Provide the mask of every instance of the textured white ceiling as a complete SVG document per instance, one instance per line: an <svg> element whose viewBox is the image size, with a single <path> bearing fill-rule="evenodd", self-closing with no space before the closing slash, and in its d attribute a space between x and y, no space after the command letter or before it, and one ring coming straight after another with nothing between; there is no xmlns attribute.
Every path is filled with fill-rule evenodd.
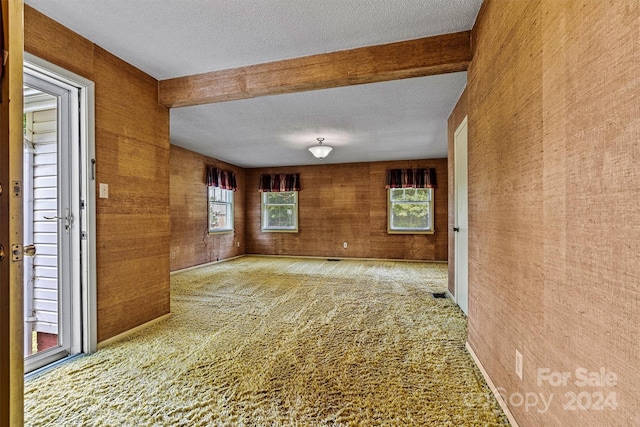
<svg viewBox="0 0 640 427"><path fill-rule="evenodd" d="M292 94L265 97L175 109L171 110L171 125L172 143L244 167L251 167L394 160L447 157L447 119L466 82L466 72L417 78ZM335 148L324 160L315 159L306 148L317 144L316 137L325 137L324 144Z"/></svg>
<svg viewBox="0 0 640 427"><path fill-rule="evenodd" d="M466 30L472 27L482 0L273 0L265 1L212 0L25 0L28 4L159 80L192 74L315 54L386 43ZM325 161L336 162L446 156L446 118L465 85L463 73L448 79L441 76L232 102L214 105L176 109L171 111L172 143L244 166L308 163L292 152L291 134L313 137L323 136L337 148ZM350 143L331 141L333 131ZM431 98L418 100L416 93L428 93ZM429 102L441 102L434 108Z"/></svg>

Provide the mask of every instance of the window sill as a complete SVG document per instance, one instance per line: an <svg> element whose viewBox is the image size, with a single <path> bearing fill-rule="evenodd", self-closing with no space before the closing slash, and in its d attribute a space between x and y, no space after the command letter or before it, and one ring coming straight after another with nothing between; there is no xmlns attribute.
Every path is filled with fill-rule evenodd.
<svg viewBox="0 0 640 427"><path fill-rule="evenodd" d="M431 230L426 231L412 230L387 230L388 234L419 234L430 235L435 234L435 231Z"/></svg>
<svg viewBox="0 0 640 427"><path fill-rule="evenodd" d="M262 232L267 233L297 233L300 231L297 229L261 229Z"/></svg>
<svg viewBox="0 0 640 427"><path fill-rule="evenodd" d="M209 235L228 234L236 232L235 231L235 229L229 229L227 230L212 231L210 229L208 232Z"/></svg>

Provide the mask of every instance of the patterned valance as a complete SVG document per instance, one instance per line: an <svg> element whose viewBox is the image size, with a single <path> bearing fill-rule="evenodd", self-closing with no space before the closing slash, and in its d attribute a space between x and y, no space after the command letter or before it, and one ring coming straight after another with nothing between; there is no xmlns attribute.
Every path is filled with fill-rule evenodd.
<svg viewBox="0 0 640 427"><path fill-rule="evenodd" d="M277 192L300 191L299 174L272 174L270 175L261 175L259 185L259 192Z"/></svg>
<svg viewBox="0 0 640 427"><path fill-rule="evenodd" d="M387 170L386 188L436 188L436 176L435 169L431 168L415 168L411 169L393 169Z"/></svg>
<svg viewBox="0 0 640 427"><path fill-rule="evenodd" d="M237 191L236 177L235 173L231 171L220 169L212 166L207 168L206 185L212 187L218 187L227 190Z"/></svg>

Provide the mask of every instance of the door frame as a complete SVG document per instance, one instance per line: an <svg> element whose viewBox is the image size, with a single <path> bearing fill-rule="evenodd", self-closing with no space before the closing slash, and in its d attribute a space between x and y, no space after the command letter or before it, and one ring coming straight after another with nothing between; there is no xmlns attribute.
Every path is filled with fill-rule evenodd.
<svg viewBox="0 0 640 427"><path fill-rule="evenodd" d="M72 163L81 165L77 181L72 183L80 188L80 198L71 202L79 204L71 210L80 212L79 218L73 219L79 226L78 237L80 241L79 250L72 252L72 262L80 264L80 280L81 286L80 293L75 293L73 304L80 308L81 328L77 328L73 341L81 344L72 349L74 353L91 353L97 350L97 302L96 279L96 217L95 164L95 86L94 82L24 51L24 70L32 70L78 89L79 121L79 139L80 150L76 152L79 158L71 158Z"/></svg>
<svg viewBox="0 0 640 427"><path fill-rule="evenodd" d="M22 0L3 0L1 4L0 47L5 53L1 67L2 75L0 80L2 100L0 107L0 211L0 245L4 250L4 257L0 259L0 425L22 425L24 413L23 408L23 370L24 363L23 344L23 323L24 319L23 292L23 263L19 258L14 260L12 255L14 245L22 245L23 230L22 217L22 202L19 188L22 180L23 158L23 135L22 126L23 118L22 93L23 51L24 39L23 10L24 6Z"/></svg>
<svg viewBox="0 0 640 427"><path fill-rule="evenodd" d="M456 129L454 133L454 224L455 229L454 234L454 278L455 300L466 316L468 313L468 217L468 116L465 116ZM459 217L460 213L459 206L459 183L458 175L461 164L458 153L459 149L458 136L464 127L466 132L465 157L466 162L464 166L466 180L465 184L467 197L466 200L467 205L465 211L467 215L466 220L466 225L461 235ZM466 256L462 256L460 248L460 240L462 235L467 236L466 249ZM461 278L461 272L466 272L466 277L463 284Z"/></svg>

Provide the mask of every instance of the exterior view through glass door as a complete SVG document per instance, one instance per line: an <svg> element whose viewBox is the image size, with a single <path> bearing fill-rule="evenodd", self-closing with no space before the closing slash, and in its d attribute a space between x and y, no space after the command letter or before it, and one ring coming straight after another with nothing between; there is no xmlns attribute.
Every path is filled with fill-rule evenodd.
<svg viewBox="0 0 640 427"><path fill-rule="evenodd" d="M25 373L67 356L81 351L80 282L80 267L79 256L81 235L77 223L80 216L78 145L79 126L78 89L32 70L25 68L24 81L24 156L23 201L24 245L35 245L35 256L24 258L24 291L25 323L24 327Z"/></svg>

